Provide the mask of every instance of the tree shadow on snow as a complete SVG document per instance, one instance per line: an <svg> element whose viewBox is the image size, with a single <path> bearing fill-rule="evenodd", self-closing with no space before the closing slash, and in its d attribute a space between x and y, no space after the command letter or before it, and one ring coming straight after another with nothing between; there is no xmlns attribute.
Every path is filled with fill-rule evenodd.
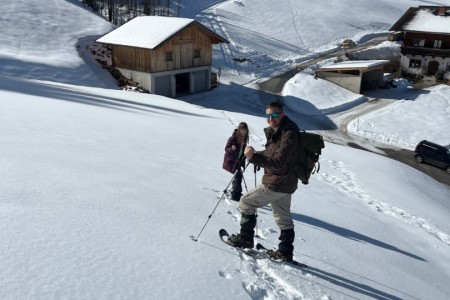
<svg viewBox="0 0 450 300"><path fill-rule="evenodd" d="M10 91L20 94L25 94L38 97L45 97L57 100L67 101L81 104L101 107L105 108L137 113L167 114L172 113L195 116L202 117L208 117L210 116L187 112L182 110L174 109L169 108L152 104L150 99L148 103L128 100L121 98L114 97L98 94L94 92L85 92L79 89L75 86L71 87L66 85L60 85L47 82L33 81L17 78L0 76L0 90ZM151 97L159 97L153 95Z"/></svg>

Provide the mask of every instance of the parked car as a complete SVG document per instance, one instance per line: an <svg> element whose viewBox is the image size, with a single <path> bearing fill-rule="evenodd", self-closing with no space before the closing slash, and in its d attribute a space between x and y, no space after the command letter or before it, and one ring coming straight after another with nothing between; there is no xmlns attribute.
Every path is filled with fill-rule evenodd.
<svg viewBox="0 0 450 300"><path fill-rule="evenodd" d="M444 147L426 140L422 140L416 147L414 151L414 156L416 161L420 163L425 162L436 166L445 169L447 173L450 173L450 150Z"/></svg>

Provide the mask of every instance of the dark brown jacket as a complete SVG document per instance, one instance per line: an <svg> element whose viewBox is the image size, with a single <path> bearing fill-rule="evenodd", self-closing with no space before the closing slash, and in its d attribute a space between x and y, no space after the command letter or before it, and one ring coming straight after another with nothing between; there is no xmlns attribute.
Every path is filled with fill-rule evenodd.
<svg viewBox="0 0 450 300"><path fill-rule="evenodd" d="M299 127L286 116L284 116L277 131L274 131L270 126L264 129L267 138L267 142L263 151L256 151L250 161L257 166L264 168L264 175L261 183L271 190L284 193L292 194L296 191L298 184L298 179L294 171L294 163L297 156L298 158L298 135Z"/></svg>

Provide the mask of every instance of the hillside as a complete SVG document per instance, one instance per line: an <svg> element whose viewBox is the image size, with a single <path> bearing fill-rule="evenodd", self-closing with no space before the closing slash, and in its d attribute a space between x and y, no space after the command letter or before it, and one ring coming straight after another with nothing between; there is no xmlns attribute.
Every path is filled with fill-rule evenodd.
<svg viewBox="0 0 450 300"><path fill-rule="evenodd" d="M450 266L444 263L450 259L449 189L422 173L380 155L327 143L321 159L321 171L313 176L309 185L301 185L293 197L292 211L296 229L295 258L310 265L308 271L266 260L254 260L222 243L218 237L218 229L238 232L239 216L235 202L221 201L198 241L194 241L230 180L230 174L221 169L225 143L239 121L248 122L251 135L251 145L260 150L265 143L264 103L271 97L254 89L252 78L277 73L276 68L262 68L260 73L251 73L252 65L235 69L232 65L226 67L219 89L180 100L118 90L106 73L76 45L112 29L104 19L89 12L78 1L44 0L36 4L17 1L5 3L5 17L0 19L0 26L5 29L0 37L0 171L4 176L0 183L0 299L424 299L446 299L450 297ZM269 1L230 1L226 2L198 1L209 8L194 15L217 17L237 27L233 20L246 20L227 7L255 10L249 21L262 9L276 11ZM258 231L262 243L271 248L277 246L279 233L269 206L259 210ZM261 180L262 171L255 173L250 166L244 174L249 189ZM388 16L394 1L381 1L379 10L385 7ZM247 39L248 49L258 49L257 37ZM280 69L288 67L292 58L279 61ZM301 121L301 115L290 109L289 114ZM228 53L229 49L216 49L216 53ZM234 39L230 49L240 44Z"/></svg>

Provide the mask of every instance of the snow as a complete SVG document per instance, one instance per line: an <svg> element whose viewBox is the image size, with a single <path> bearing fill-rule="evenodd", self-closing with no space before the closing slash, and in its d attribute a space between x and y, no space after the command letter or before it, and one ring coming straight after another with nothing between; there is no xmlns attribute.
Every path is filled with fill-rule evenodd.
<svg viewBox="0 0 450 300"><path fill-rule="evenodd" d="M303 73L299 73L286 83L281 95L285 96L284 102L291 110L308 116L321 115L325 112L329 113L350 103L367 101L367 98L363 96L342 88L328 81L316 78L308 74Z"/></svg>
<svg viewBox="0 0 450 300"><path fill-rule="evenodd" d="M415 99L410 99L400 98L391 105L381 111L371 113L366 115L362 118L350 122L348 130L353 133L371 140L377 141L383 144L405 149L413 150L419 141L426 139L431 140L439 144L450 147L450 124L449 120L450 114L450 88L447 86L437 86L425 90L423 94L419 93ZM395 120L396 127L392 129L392 120Z"/></svg>
<svg viewBox="0 0 450 300"><path fill-rule="evenodd" d="M340 62L330 65L322 66L321 69L339 69L358 68L369 68L382 65L388 63L388 61L386 60L363 60L361 61L346 61Z"/></svg>
<svg viewBox="0 0 450 300"><path fill-rule="evenodd" d="M374 57L376 57L379 59L391 59L394 57L399 57L401 52L400 49L400 42L385 41L380 44L376 46L360 51L351 54L354 59L362 59L369 60Z"/></svg>
<svg viewBox="0 0 450 300"><path fill-rule="evenodd" d="M97 42L101 43L130 46L148 49L153 49L188 25L194 21L193 19L155 16L138 16L97 40Z"/></svg>
<svg viewBox="0 0 450 300"><path fill-rule="evenodd" d="M1 23L2 33L0 37L0 57L1 75L28 78L47 80L93 86L112 87L111 79L105 80L97 76L92 70L90 65L85 64L83 57L85 47L76 43L86 40L92 40L92 36L99 35L112 29L113 25L93 14L74 1L49 0L44 3L33 1L27 4L20 1L13 1L2 4L3 11ZM93 63L92 68L98 68ZM59 13L51 13L53 10Z"/></svg>
<svg viewBox="0 0 450 300"><path fill-rule="evenodd" d="M36 4L19 1L4 2L0 51L0 171L3 175L0 184L0 299L370 299L449 299L450 259L449 187L416 170L377 154L328 143L321 157L321 170L293 195L292 212L296 228L295 257L311 266L305 272L289 265L262 260L254 260L222 243L217 236L219 228L237 233L239 226L239 213L235 202L219 198L232 177L221 168L225 142L240 121L249 123L252 146L262 150L264 143L264 105L272 96L255 89L256 82L290 67L294 59L302 60L334 46L334 39L372 36L381 28L388 28L412 4L427 4L421 1L361 1L356 9L352 1L342 1L341 6L329 10L325 20L316 17L326 6L324 0L300 5L293 1L274 7L273 1L203 1L196 3L198 19L209 19L231 43L215 47L215 68L222 67L222 77L218 88L210 92L187 96L180 100L119 90L86 50L89 43L112 29L111 25L76 1L44 0ZM396 89L372 91L368 97L387 99L394 103L360 118L356 127L350 123L348 129L369 138L408 148L424 137L449 146L448 125L450 95L448 86L439 86L421 91L413 90L405 80L398 80ZM365 98L302 72L287 84L284 91L290 116L306 129L319 128L307 117L333 119L333 114L365 102ZM268 207L259 210L258 232L267 248L277 247L279 231ZM277 47L287 41L296 41L299 37L293 27L302 25L307 46ZM261 180L262 172L255 173L250 166L244 174L249 189ZM255 61L239 64L229 59L235 55L252 57ZM351 7L357 11L351 25L342 23ZM208 224L197 242L193 241L208 220ZM275 27L261 20L275 20L279 26Z"/></svg>
<svg viewBox="0 0 450 300"><path fill-rule="evenodd" d="M319 78L315 79L310 75L304 73L300 73L287 82L282 93L285 98L284 103L293 111L300 113L305 116L319 116L323 114L331 114L338 113L353 106L366 102L371 99L394 102L384 109L361 116L349 122L347 131L353 134L389 147L413 150L420 141L426 139L450 148L450 87L442 85L421 90L413 90L410 84L403 79L393 81L397 88L385 90L375 90L365 93L368 97L346 90Z"/></svg>
<svg viewBox="0 0 450 300"><path fill-rule="evenodd" d="M435 15L433 10L418 10L415 14L413 18L404 27L403 25L404 30L412 31L429 32L436 32L448 34L450 33L450 16L445 16Z"/></svg>

